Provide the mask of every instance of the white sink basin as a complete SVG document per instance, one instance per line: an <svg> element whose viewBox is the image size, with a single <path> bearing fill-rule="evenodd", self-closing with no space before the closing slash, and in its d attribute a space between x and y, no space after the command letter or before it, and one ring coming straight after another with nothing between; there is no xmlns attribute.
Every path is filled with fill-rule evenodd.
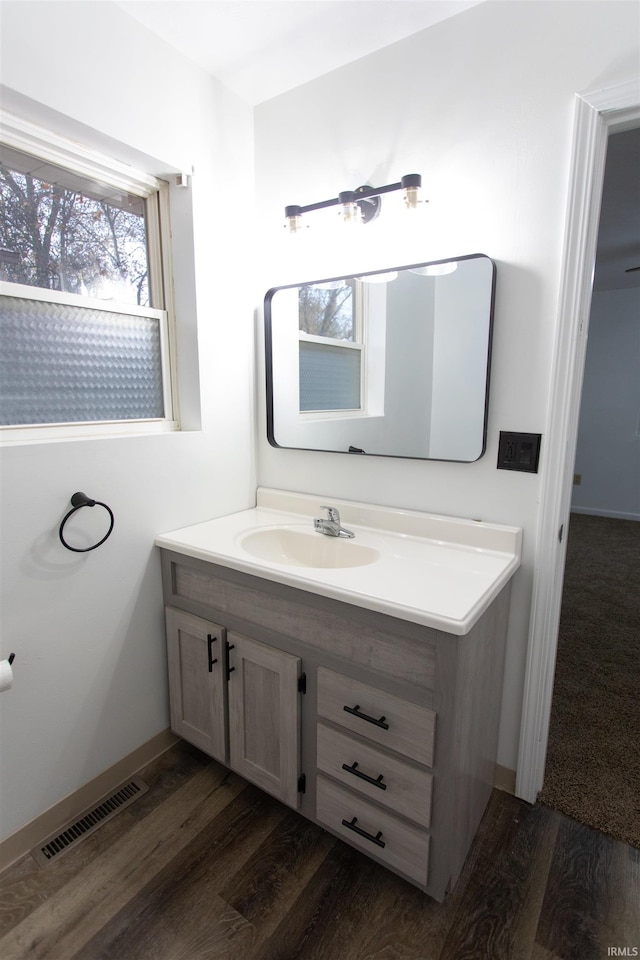
<svg viewBox="0 0 640 960"><path fill-rule="evenodd" d="M364 566L375 562L380 556L379 551L369 546L359 544L354 540L324 535L312 530L284 527L264 528L251 532L240 538L240 546L253 556L266 561L302 567L329 568L343 568Z"/></svg>
<svg viewBox="0 0 640 960"><path fill-rule="evenodd" d="M467 633L520 565L521 532L518 528L297 493L258 488L256 507L157 536L155 544L171 551L423 625L460 635ZM318 533L312 525L324 502L338 508L345 527L355 532L355 539L335 538Z"/></svg>

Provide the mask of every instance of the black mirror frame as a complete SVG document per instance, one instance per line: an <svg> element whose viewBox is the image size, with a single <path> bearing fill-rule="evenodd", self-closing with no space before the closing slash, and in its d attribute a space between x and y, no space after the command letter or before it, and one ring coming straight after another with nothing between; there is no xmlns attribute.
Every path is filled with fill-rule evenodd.
<svg viewBox="0 0 640 960"><path fill-rule="evenodd" d="M456 257L450 257L435 261L421 262L376 270L317 279L273 287L268 290L264 298L265 373L266 393L266 415L267 437L269 444L276 449L286 449L313 452L379 457L387 459L399 459L418 460L424 462L443 462L467 464L477 462L485 455L487 441L490 381L495 307L497 269L495 261L485 254L477 253ZM354 448L347 450L329 450L322 448L284 446L275 440L274 426L273 356L272 317L271 305L273 297L277 292L310 284L320 284L370 276L381 274L449 263L455 261L456 263L479 258L487 259L491 265L491 288L489 314L482 442L481 451L474 460L455 460L396 454L370 453Z"/></svg>

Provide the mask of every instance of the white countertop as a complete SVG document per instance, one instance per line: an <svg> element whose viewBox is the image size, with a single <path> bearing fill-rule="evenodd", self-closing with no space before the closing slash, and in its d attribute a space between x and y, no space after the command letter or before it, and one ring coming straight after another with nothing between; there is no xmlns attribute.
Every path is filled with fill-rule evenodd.
<svg viewBox="0 0 640 960"><path fill-rule="evenodd" d="M320 497L258 488L258 507L163 534L154 540L157 546L189 556L457 635L467 634L520 565L521 531L517 528ZM266 528L284 528L321 537L321 533L313 532L313 518L321 515L319 507L325 502L340 509L342 525L355 532L354 540L332 538L331 550L349 550L351 544L370 548L379 552L376 560L361 566L313 567L261 559L244 549L242 541L249 533Z"/></svg>

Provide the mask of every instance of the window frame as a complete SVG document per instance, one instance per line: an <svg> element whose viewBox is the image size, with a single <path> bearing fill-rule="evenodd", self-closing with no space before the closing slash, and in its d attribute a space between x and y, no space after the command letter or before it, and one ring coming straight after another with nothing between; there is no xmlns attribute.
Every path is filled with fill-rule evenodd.
<svg viewBox="0 0 640 960"><path fill-rule="evenodd" d="M298 415L301 419L310 420L345 419L367 417L367 368L365 302L368 292L365 285L361 283L352 285L352 304L353 340L346 340L310 334L298 329L298 352L302 342L318 343L330 347L354 349L360 352L360 406L351 408L321 408L313 410L298 410Z"/></svg>
<svg viewBox="0 0 640 960"><path fill-rule="evenodd" d="M80 438L164 433L180 430L177 390L176 332L171 255L168 182L12 114L0 108L0 141L7 146L72 172L140 197L145 201L145 221L146 225L150 307L93 298L27 285L0 281L0 295L87 307L115 313L159 318L164 417L156 419L142 419L57 423L0 425L0 444Z"/></svg>

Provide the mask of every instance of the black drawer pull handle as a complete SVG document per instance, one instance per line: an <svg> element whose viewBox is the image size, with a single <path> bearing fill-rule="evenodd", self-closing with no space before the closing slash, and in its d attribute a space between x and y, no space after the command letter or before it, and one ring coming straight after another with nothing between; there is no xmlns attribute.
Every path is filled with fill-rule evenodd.
<svg viewBox="0 0 640 960"><path fill-rule="evenodd" d="M342 769L351 773L365 781L384 790L387 790L387 785L382 782L383 778L383 774L381 774L375 779L357 769L358 763L354 761L351 766L343 762Z"/></svg>
<svg viewBox="0 0 640 960"><path fill-rule="evenodd" d="M385 848L385 842L380 839L382 836L382 831L380 831L374 836L356 825L357 821L357 817L354 816L351 821L344 819L342 821L342 825L350 829L359 835L375 844L381 848Z"/></svg>
<svg viewBox="0 0 640 960"><path fill-rule="evenodd" d="M213 658L212 655L213 643L219 639L211 634L208 634L207 638L208 646L208 669L210 673L213 671L213 665L218 662L217 658Z"/></svg>
<svg viewBox="0 0 640 960"><path fill-rule="evenodd" d="M379 719L377 719L361 712L358 704L354 707L350 707L345 705L343 709L347 712L362 719L386 730L389 729L389 725L385 721L387 717L383 716Z"/></svg>

